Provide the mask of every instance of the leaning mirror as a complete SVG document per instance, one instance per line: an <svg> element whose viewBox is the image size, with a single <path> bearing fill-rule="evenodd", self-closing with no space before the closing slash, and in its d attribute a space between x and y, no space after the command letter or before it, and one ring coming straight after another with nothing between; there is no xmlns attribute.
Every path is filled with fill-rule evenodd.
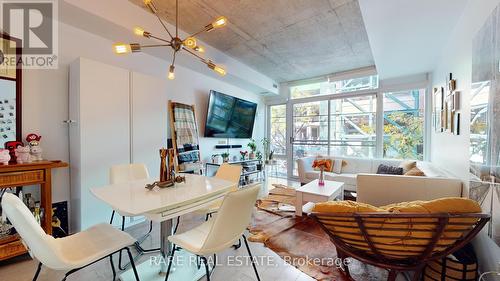
<svg viewBox="0 0 500 281"><path fill-rule="evenodd" d="M21 54L21 41L6 34L0 33L0 148L3 148L6 142L11 141L21 141L21 123L21 99L22 71L20 62Z"/></svg>

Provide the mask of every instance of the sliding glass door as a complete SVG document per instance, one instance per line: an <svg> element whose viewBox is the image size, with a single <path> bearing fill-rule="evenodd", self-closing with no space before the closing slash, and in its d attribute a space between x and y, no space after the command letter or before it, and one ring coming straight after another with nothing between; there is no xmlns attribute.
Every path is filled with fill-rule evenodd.
<svg viewBox="0 0 500 281"><path fill-rule="evenodd" d="M277 160L271 164L271 168L269 170L271 176L278 177L287 178L287 142L286 133L287 129L286 112L287 104L281 104L279 105L273 105L269 107L270 123L270 133L269 131L270 147L271 151L273 151L273 159Z"/></svg>
<svg viewBox="0 0 500 281"><path fill-rule="evenodd" d="M304 157L318 155L328 155L328 141L329 137L328 124L329 107L327 99L322 101L293 104L292 117L292 135L290 139L291 141L292 159L293 166L292 171L292 176L298 176L296 160Z"/></svg>

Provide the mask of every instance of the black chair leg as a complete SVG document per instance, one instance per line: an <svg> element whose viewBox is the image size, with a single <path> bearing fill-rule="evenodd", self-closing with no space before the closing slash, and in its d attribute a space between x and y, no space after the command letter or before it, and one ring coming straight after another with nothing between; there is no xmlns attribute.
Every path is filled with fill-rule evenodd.
<svg viewBox="0 0 500 281"><path fill-rule="evenodd" d="M241 239L239 239L238 242L239 243L232 246L234 249L235 250L239 249L242 245L241 243Z"/></svg>
<svg viewBox="0 0 500 281"><path fill-rule="evenodd" d="M33 278L33 281L36 281L38 277L41 270L42 264L43 263L39 262L36 272Z"/></svg>
<svg viewBox="0 0 500 281"><path fill-rule="evenodd" d="M116 272L113 261L113 256L111 255L109 256L110 260L110 263L113 275L113 279L111 280L115 281L116 277Z"/></svg>
<svg viewBox="0 0 500 281"><path fill-rule="evenodd" d="M171 269L171 267L173 263L173 258L175 254L176 249L176 245L173 245L173 248L171 253L168 253L168 266L166 275L165 280L166 281L168 281L169 276Z"/></svg>
<svg viewBox="0 0 500 281"><path fill-rule="evenodd" d="M210 281L210 273L209 268L208 261L206 257L201 256L201 259L205 265L205 266L207 281Z"/></svg>
<svg viewBox="0 0 500 281"><path fill-rule="evenodd" d="M111 226L112 225L115 213L115 209L114 211L113 209L110 221Z"/></svg>
<svg viewBox="0 0 500 281"><path fill-rule="evenodd" d="M175 227L173 233L176 234L180 221L180 216L177 217L177 218Z"/></svg>
<svg viewBox="0 0 500 281"><path fill-rule="evenodd" d="M124 266L122 266L122 251L120 251L119 254L119 262L118 267L120 270L124 270L127 268ZM125 218L123 215L122 218L121 230L124 231L125 222Z"/></svg>
<svg viewBox="0 0 500 281"><path fill-rule="evenodd" d="M243 239L245 243L246 248L251 260L252 265L258 281L260 281L260 279L255 263L249 246L246 238L244 234L243 237Z"/></svg>
<svg viewBox="0 0 500 281"><path fill-rule="evenodd" d="M126 248L133 270L136 280L136 281L140 281L137 270L135 264L134 260L129 248Z"/></svg>

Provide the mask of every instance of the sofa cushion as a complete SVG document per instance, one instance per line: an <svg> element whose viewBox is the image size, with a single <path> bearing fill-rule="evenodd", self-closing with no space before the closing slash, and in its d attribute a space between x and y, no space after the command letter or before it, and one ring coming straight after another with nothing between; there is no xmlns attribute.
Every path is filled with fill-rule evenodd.
<svg viewBox="0 0 500 281"><path fill-rule="evenodd" d="M366 212L387 212L386 210L364 203L347 200L348 201L332 201L316 203L312 211L322 213L343 213Z"/></svg>
<svg viewBox="0 0 500 281"><path fill-rule="evenodd" d="M351 185L355 186L357 183L357 174L342 173L340 174L330 173L326 173L325 175L325 179L334 181L343 182L344 184Z"/></svg>
<svg viewBox="0 0 500 281"><path fill-rule="evenodd" d="M353 158L341 158L345 160L346 164L342 168L342 173L349 173L353 174L358 173L370 173L371 169L372 161L371 159Z"/></svg>
<svg viewBox="0 0 500 281"><path fill-rule="evenodd" d="M310 180L314 180L319 178L319 171L309 171L311 172L306 172L305 174L306 178ZM327 172L324 174L328 174L328 172Z"/></svg>

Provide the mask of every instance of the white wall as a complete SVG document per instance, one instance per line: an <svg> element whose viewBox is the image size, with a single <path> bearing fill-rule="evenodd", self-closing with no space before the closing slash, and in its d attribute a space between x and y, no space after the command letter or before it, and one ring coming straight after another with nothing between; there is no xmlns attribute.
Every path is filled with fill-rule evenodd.
<svg viewBox="0 0 500 281"><path fill-rule="evenodd" d="M457 88L461 93L461 136L455 136L449 133L438 133L432 132L431 139L431 161L440 166L445 167L455 175L464 180L468 181L469 173L469 151L470 111L470 98L472 63L472 42L474 37L494 9L500 2L500 0L481 0L483 1L470 0L465 8L463 13L448 42L443 49L442 55L437 64L432 74L432 86L445 86L445 82L446 76L452 73L457 82Z"/></svg>
<svg viewBox="0 0 500 281"><path fill-rule="evenodd" d="M69 162L68 127L62 122L68 118L69 64L80 56L150 75L166 79L165 75L168 68L169 62L160 59L146 54L135 54L131 56L117 56L112 53L111 41L63 23L59 24L59 70L23 70L23 135L33 132L43 135L41 145L44 150L44 157L48 159L58 159ZM176 68L176 79L168 82L170 88L166 94L168 98L178 102L192 104L196 106L200 132L203 133L209 89L212 89L258 103L258 112L255 123L254 138L259 139L264 136L264 116L265 108L259 96L230 84L224 82L224 78L217 79L203 75L179 65ZM69 169L56 169L53 175L53 202L69 200L70 196L69 175ZM206 159L213 153L214 145L221 140L201 138L202 157ZM246 145L247 139L233 142ZM112 105L110 105L110 115L112 112ZM156 146L150 149L158 149Z"/></svg>

